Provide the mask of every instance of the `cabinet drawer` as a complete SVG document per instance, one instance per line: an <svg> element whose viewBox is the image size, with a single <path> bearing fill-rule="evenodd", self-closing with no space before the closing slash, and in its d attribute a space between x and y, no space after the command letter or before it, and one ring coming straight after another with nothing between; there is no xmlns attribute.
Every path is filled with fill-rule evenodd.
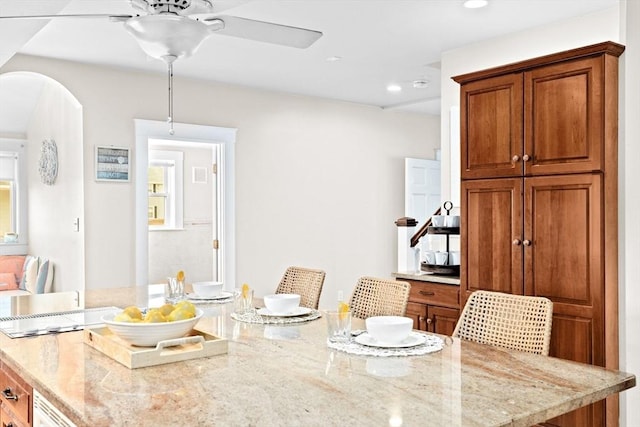
<svg viewBox="0 0 640 427"><path fill-rule="evenodd" d="M409 299L412 302L456 308L459 308L459 288L458 286L416 281L411 281L411 287Z"/></svg>
<svg viewBox="0 0 640 427"><path fill-rule="evenodd" d="M29 425L31 421L31 388L15 374L4 365L0 381L0 399L4 411L13 414L21 420L24 424Z"/></svg>

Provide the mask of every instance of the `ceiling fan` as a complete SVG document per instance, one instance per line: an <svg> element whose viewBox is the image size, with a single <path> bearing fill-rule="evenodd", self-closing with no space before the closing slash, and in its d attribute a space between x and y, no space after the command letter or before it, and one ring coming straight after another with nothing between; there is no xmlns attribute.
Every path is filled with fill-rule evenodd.
<svg viewBox="0 0 640 427"><path fill-rule="evenodd" d="M44 19L67 18L107 18L114 22L122 22L126 31L134 37L144 52L151 57L162 60L168 65L169 91L169 133L173 135L173 63L176 59L193 55L204 40L214 33L297 48L307 48L322 36L321 32L313 30L215 13L213 0L129 0L130 5L136 12L132 14L77 14L0 16L0 19Z"/></svg>

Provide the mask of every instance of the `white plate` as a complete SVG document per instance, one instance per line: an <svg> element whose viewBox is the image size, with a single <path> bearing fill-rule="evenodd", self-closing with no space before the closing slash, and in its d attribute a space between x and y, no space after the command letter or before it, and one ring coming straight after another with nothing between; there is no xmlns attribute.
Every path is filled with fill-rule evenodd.
<svg viewBox="0 0 640 427"><path fill-rule="evenodd" d="M278 317L293 317L306 315L311 313L313 309L306 307L298 307L290 312L284 313L276 313L272 312L266 308L261 308L257 310L257 314L265 316Z"/></svg>
<svg viewBox="0 0 640 427"><path fill-rule="evenodd" d="M426 343L426 336L422 334L414 332L410 333L408 337L398 343L388 343L380 342L367 333L366 332L357 336L354 340L359 344L372 347L389 348L405 348L417 346Z"/></svg>
<svg viewBox="0 0 640 427"><path fill-rule="evenodd" d="M208 297L200 296L194 293L190 293L186 295L188 299L197 300L214 300L225 299L233 296L233 292L222 291L219 295L211 297Z"/></svg>

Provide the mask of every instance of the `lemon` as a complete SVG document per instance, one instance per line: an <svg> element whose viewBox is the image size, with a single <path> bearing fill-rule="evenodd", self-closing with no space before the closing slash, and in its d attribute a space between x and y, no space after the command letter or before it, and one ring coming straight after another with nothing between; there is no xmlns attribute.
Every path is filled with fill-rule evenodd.
<svg viewBox="0 0 640 427"><path fill-rule="evenodd" d="M243 299L248 297L249 288L250 289L248 284L244 283L242 286L241 291Z"/></svg>
<svg viewBox="0 0 640 427"><path fill-rule="evenodd" d="M192 317L194 317L196 312L196 308L195 305L188 301L184 300L177 302L174 309L178 310L184 310L192 314L191 318Z"/></svg>
<svg viewBox="0 0 640 427"><path fill-rule="evenodd" d="M177 274L176 277L177 281L184 281L185 275L184 271L180 270Z"/></svg>
<svg viewBox="0 0 640 427"><path fill-rule="evenodd" d="M155 323L166 322L167 320L163 314L161 313L159 309L150 309L146 314L144 318L144 322L151 323Z"/></svg>
<svg viewBox="0 0 640 427"><path fill-rule="evenodd" d="M165 316L168 316L175 308L175 306L171 304L167 303L157 309Z"/></svg>
<svg viewBox="0 0 640 427"><path fill-rule="evenodd" d="M121 312L127 314L130 318L135 319L142 319L142 314L139 308L135 306L128 306Z"/></svg>
<svg viewBox="0 0 640 427"><path fill-rule="evenodd" d="M190 312L187 310L183 308L177 308L169 314L168 319L169 322L188 319L195 317L195 314Z"/></svg>
<svg viewBox="0 0 640 427"><path fill-rule="evenodd" d="M341 300L338 304L338 309L339 317L341 320L346 318L347 314L349 310L349 305L346 303L342 301Z"/></svg>

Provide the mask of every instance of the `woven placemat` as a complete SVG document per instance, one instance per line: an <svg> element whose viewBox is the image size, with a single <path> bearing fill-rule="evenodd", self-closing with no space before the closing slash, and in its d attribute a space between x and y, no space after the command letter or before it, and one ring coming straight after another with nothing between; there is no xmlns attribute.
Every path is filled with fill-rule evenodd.
<svg viewBox="0 0 640 427"><path fill-rule="evenodd" d="M348 342L332 342L327 340L327 344L329 348L344 352L350 354L366 356L388 357L405 356L412 356L423 355L442 350L445 342L439 337L431 334L421 333L426 339L425 343L416 346L405 348L383 348L363 345L356 342L353 339ZM359 331L352 331L356 333Z"/></svg>
<svg viewBox="0 0 640 427"><path fill-rule="evenodd" d="M232 319L247 323L268 324L291 324L307 322L320 318L322 314L317 310L313 310L308 314L300 316L288 317L262 316L255 313L247 313L241 314L235 313L231 313L231 317Z"/></svg>

